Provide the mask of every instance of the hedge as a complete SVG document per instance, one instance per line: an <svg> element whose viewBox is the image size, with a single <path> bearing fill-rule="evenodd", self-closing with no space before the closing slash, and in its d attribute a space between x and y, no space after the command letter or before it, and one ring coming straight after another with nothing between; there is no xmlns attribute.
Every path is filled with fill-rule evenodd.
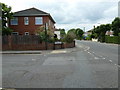
<svg viewBox="0 0 120 90"><path fill-rule="evenodd" d="M105 38L105 42L108 43L120 44L120 36L106 36Z"/></svg>

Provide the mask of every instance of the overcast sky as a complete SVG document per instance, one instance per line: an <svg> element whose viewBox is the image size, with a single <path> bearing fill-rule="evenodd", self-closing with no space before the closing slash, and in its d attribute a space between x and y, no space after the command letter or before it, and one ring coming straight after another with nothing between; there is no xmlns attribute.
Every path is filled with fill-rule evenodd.
<svg viewBox="0 0 120 90"><path fill-rule="evenodd" d="M73 28L79 28L83 29L85 26L85 30L87 31L93 28L94 24L96 26L100 24L102 24L111 23L114 18L118 16L118 1L120 0L1 0L0 2L7 4L7 5L12 7L12 10L13 12L22 10L27 9L33 7L37 8L51 14L51 15L54 19L56 22L55 26L57 27L55 28L65 28L67 30Z"/></svg>

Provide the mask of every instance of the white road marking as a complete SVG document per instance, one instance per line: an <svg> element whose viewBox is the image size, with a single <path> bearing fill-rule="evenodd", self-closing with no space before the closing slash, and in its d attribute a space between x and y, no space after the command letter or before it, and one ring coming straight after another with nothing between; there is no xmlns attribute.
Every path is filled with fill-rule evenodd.
<svg viewBox="0 0 120 90"><path fill-rule="evenodd" d="M68 51L57 50L55 50L50 53L66 53Z"/></svg>
<svg viewBox="0 0 120 90"><path fill-rule="evenodd" d="M116 65L118 64L113 64Z"/></svg>
<svg viewBox="0 0 120 90"><path fill-rule="evenodd" d="M112 60L108 60L111 62L112 62Z"/></svg>
<svg viewBox="0 0 120 90"><path fill-rule="evenodd" d="M84 51L88 51L90 48L91 47L87 47Z"/></svg>
<svg viewBox="0 0 120 90"><path fill-rule="evenodd" d="M104 59L106 58L101 58Z"/></svg>
<svg viewBox="0 0 120 90"><path fill-rule="evenodd" d="M32 59L32 61L36 61L36 59Z"/></svg>
<svg viewBox="0 0 120 90"><path fill-rule="evenodd" d="M98 57L94 57L94 59L100 59Z"/></svg>

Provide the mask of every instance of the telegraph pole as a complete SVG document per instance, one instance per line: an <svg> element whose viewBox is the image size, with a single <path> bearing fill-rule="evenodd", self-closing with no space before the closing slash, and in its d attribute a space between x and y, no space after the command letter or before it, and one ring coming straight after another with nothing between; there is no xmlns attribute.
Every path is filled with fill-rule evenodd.
<svg viewBox="0 0 120 90"><path fill-rule="evenodd" d="M45 23L45 47L47 51L47 23Z"/></svg>

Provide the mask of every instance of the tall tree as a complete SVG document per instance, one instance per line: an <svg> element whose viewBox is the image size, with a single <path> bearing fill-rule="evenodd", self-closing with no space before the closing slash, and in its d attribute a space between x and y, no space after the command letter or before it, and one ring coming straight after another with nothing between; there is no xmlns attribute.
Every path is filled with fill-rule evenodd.
<svg viewBox="0 0 120 90"><path fill-rule="evenodd" d="M77 40L78 39L82 38L82 36L84 33L84 31L82 29L78 28L77 28L75 32L76 36Z"/></svg>
<svg viewBox="0 0 120 90"><path fill-rule="evenodd" d="M5 35L10 35L12 31L13 30L9 28L8 25L8 20L12 18L13 13L11 12L12 8L11 7L4 4L5 3L0 3L0 6L2 6L2 34Z"/></svg>
<svg viewBox="0 0 120 90"><path fill-rule="evenodd" d="M77 29L71 29L67 32L67 36L68 35L74 39L76 38L76 32L75 34L76 30Z"/></svg>
<svg viewBox="0 0 120 90"><path fill-rule="evenodd" d="M112 31L114 31L114 35L117 36L119 35L120 31L120 18L118 17L116 17L112 23Z"/></svg>
<svg viewBox="0 0 120 90"><path fill-rule="evenodd" d="M66 34L65 29L59 29L60 31L60 36L62 39L65 38Z"/></svg>
<svg viewBox="0 0 120 90"><path fill-rule="evenodd" d="M103 24L99 26L98 26L95 28L94 29L92 34L95 35L95 33L97 37L98 35L98 40L102 42L106 41L105 40L105 35L107 30L108 32L111 28L111 24Z"/></svg>

